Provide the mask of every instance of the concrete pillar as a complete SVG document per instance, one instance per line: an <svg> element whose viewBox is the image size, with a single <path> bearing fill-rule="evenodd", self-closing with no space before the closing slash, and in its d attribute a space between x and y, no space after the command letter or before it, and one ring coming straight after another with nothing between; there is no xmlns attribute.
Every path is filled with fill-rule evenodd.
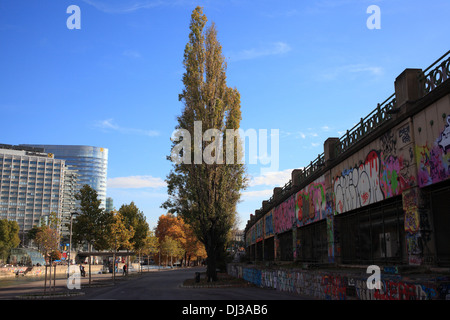
<svg viewBox="0 0 450 320"><path fill-rule="evenodd" d="M328 138L324 143L324 157L325 165L328 165L329 161L333 160L334 159L336 154L335 149L336 146L340 139L339 138L331 137L332 138Z"/></svg>
<svg viewBox="0 0 450 320"><path fill-rule="evenodd" d="M420 98L421 95L420 90L420 86L418 78L418 74L423 70L420 69L406 69L395 79L395 93L397 105L397 108L401 108L405 103L409 102L413 102Z"/></svg>
<svg viewBox="0 0 450 320"><path fill-rule="evenodd" d="M300 169L294 169L291 173L291 178L292 186L299 186L300 184L300 175L302 172L302 170Z"/></svg>
<svg viewBox="0 0 450 320"><path fill-rule="evenodd" d="M436 254L431 210L425 204L423 191L418 187L413 187L402 192L402 202L404 214L404 224L407 249L408 265L420 265L432 263ZM427 241L422 237L428 237ZM425 259L431 259L431 261L425 261ZM428 245L421 245L426 242Z"/></svg>
<svg viewBox="0 0 450 320"><path fill-rule="evenodd" d="M297 246L297 226L295 222L292 228L292 236L293 254L293 261L296 261L298 257Z"/></svg>

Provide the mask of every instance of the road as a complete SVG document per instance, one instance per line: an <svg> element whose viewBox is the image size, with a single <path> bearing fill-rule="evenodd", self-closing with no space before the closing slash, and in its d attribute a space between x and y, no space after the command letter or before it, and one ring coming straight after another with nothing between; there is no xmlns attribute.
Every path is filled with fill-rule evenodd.
<svg viewBox="0 0 450 320"><path fill-rule="evenodd" d="M129 280L117 282L114 286L109 286L94 288L88 288L82 289L85 293L85 295L66 298L72 300L109 300L113 299L122 300L260 300L264 299L271 300L298 300L303 298L297 295L281 292L273 290L254 287L232 288L185 288L180 286L184 280L194 278L196 272L206 271L204 268L190 268L188 269L177 269L164 271L144 273L142 276L134 277Z"/></svg>

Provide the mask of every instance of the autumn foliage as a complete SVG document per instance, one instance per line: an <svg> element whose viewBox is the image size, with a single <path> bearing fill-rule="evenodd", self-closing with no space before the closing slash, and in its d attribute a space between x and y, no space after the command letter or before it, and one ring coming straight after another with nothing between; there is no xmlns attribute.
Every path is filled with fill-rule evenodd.
<svg viewBox="0 0 450 320"><path fill-rule="evenodd" d="M206 258L206 252L202 244L195 235L192 229L183 219L172 214L168 213L168 214L160 216L155 230L155 235L157 238L161 248L170 248L167 243L174 241L176 242L178 248L172 248L174 257L181 259L186 265L192 260L200 260Z"/></svg>

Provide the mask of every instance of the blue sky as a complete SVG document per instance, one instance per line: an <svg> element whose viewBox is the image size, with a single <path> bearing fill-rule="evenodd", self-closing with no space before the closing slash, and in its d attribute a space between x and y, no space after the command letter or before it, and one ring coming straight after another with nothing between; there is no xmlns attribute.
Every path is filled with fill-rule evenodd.
<svg viewBox="0 0 450 320"><path fill-rule="evenodd" d="M238 207L242 227L262 202L270 197L274 187L283 185L290 179L290 170L305 166L323 152L323 142L329 137L339 137L394 92L394 79L406 68L426 68L449 49L450 25L450 2L446 0L432 1L394 0L385 1L369 0L272 1L228 0L217 1L97 0L42 0L38 1L0 0L0 143L15 144L65 144L98 146L109 148L108 183L107 195L113 198L115 207L133 201L144 212L151 227L155 227L159 215L166 213L159 207L167 198L164 180L172 165L166 158L170 151L170 138L182 109L178 96L182 89L183 53L188 39L190 14L197 5L203 6L209 22L215 22L228 65L227 76L228 86L236 87L241 94L242 130L279 129L279 166L272 172L261 174L262 163L247 164L251 187L243 192L242 201ZM81 29L68 29L65 22L71 15L65 11L71 5L78 5L81 11ZM365 23L371 15L366 9L371 5L377 5L381 11L381 29L369 29Z"/></svg>

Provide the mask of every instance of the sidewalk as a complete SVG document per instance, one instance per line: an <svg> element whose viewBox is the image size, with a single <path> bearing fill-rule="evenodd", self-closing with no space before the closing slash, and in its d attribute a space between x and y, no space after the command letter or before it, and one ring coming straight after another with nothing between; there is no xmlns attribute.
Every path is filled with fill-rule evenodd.
<svg viewBox="0 0 450 320"><path fill-rule="evenodd" d="M47 278L47 287L44 294L44 280L32 280L28 282L22 282L22 281L15 283L12 280L10 285L4 286L0 286L0 300L32 299L52 298L49 296L56 294L54 298L57 299L69 295L83 295L83 288L101 286L112 286L113 284L112 273L104 274L91 274L91 285L89 285L89 275L87 272L86 277L80 277L80 285L81 289L75 289L77 288L69 289L68 286L68 279L64 278L60 276L56 278L55 287L53 287L53 278L51 282L51 289L49 280ZM122 273L116 273L115 281L117 282L134 278L141 275L139 272L133 272L124 277ZM148 272L144 272L142 274L144 275Z"/></svg>

